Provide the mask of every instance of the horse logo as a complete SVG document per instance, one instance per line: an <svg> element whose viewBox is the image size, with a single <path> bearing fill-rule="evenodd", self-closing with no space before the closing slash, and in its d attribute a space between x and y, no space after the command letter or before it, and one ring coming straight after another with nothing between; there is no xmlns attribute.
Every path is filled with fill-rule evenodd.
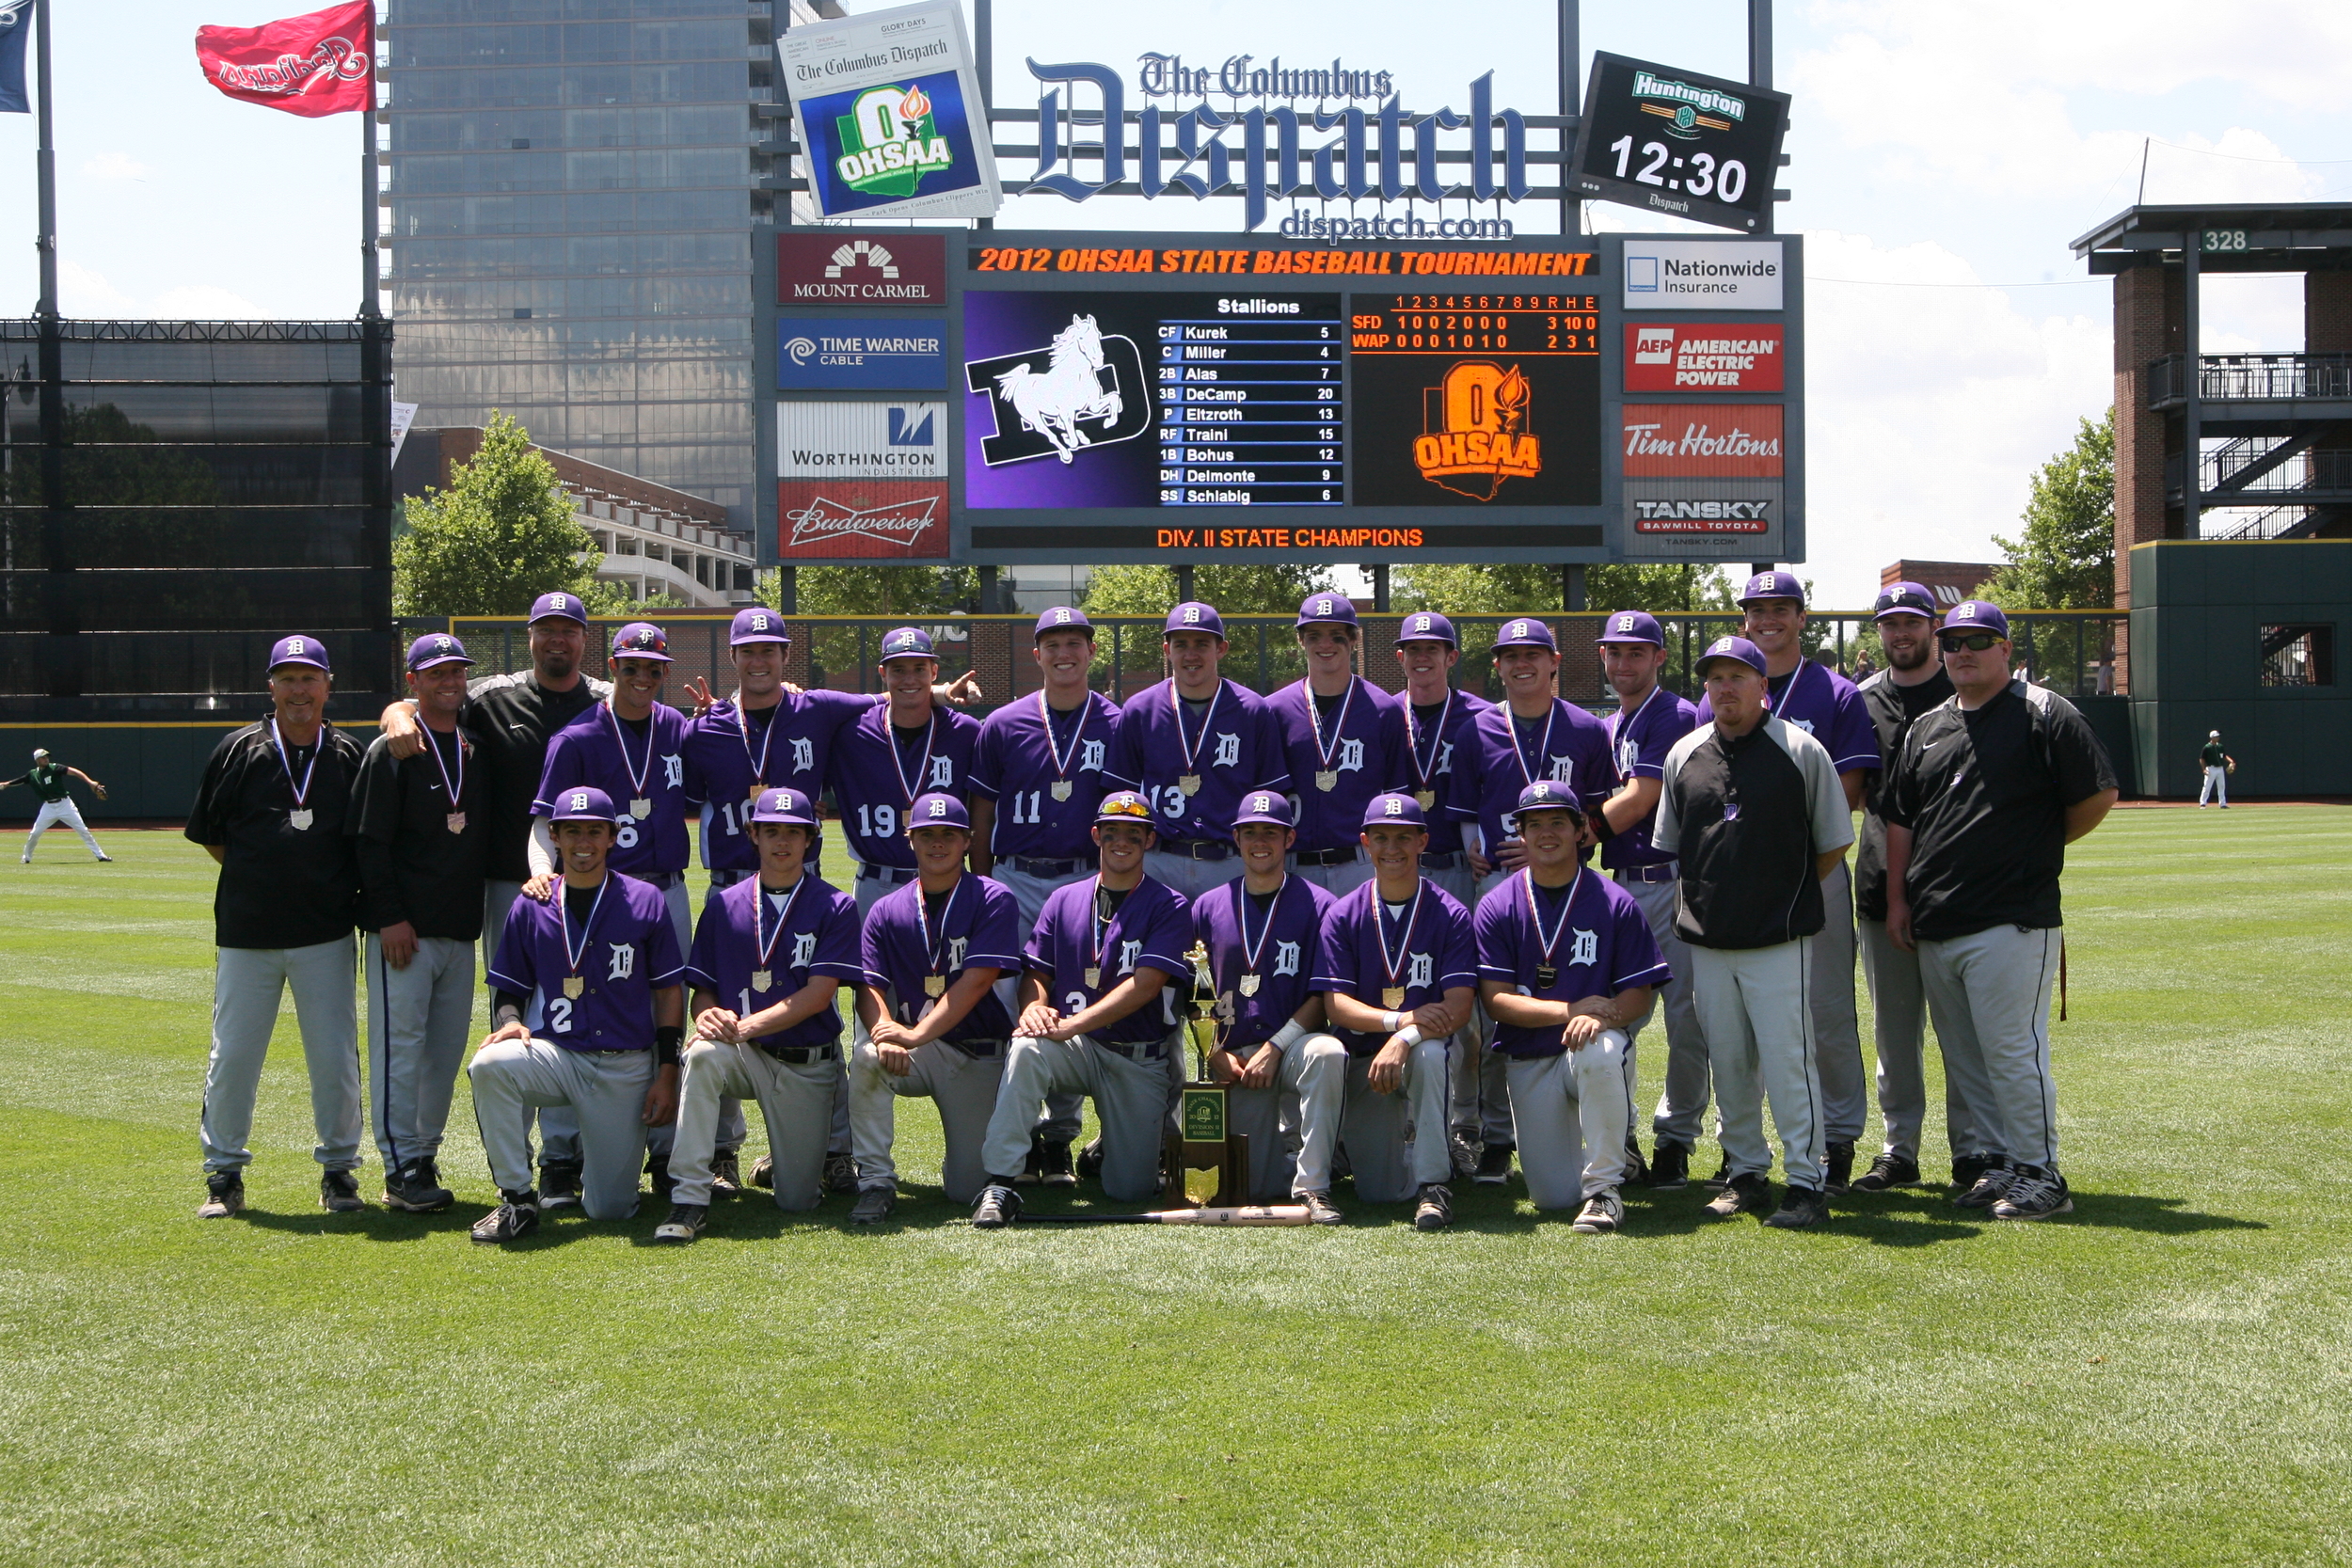
<svg viewBox="0 0 2352 1568"><path fill-rule="evenodd" d="M1151 426L1152 410L1140 354L1131 338L1103 332L1094 314L1073 314L1069 325L1056 334L1046 348L966 364L967 385L972 394L987 396L994 431L982 438L983 458L992 467L1051 455L1069 466L1083 449L1135 438Z"/></svg>

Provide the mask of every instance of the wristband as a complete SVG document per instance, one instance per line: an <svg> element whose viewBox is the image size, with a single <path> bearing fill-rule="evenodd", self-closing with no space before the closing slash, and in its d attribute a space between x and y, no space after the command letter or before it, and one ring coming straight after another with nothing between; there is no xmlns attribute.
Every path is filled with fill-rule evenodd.
<svg viewBox="0 0 2352 1568"><path fill-rule="evenodd" d="M1409 1048L1422 1042L1424 1037L1418 1025L1408 1025L1398 1033L1404 1043Z"/></svg>
<svg viewBox="0 0 2352 1568"><path fill-rule="evenodd" d="M671 1025L656 1027L656 1060L659 1065L676 1065L680 1060L684 1031L681 1026Z"/></svg>
<svg viewBox="0 0 2352 1568"><path fill-rule="evenodd" d="M1307 1027L1295 1019L1287 1022L1269 1037L1267 1043L1285 1053L1289 1047L1308 1033Z"/></svg>
<svg viewBox="0 0 2352 1568"><path fill-rule="evenodd" d="M1396 1011L1390 1011L1383 1014L1383 1027L1385 1032L1392 1035L1400 1031L1404 1026L1406 1015Z"/></svg>

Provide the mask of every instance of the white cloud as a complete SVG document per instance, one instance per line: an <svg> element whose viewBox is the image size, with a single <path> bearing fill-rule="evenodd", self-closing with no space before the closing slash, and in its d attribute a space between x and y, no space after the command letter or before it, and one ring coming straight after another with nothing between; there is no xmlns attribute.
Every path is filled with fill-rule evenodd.
<svg viewBox="0 0 2352 1568"><path fill-rule="evenodd" d="M105 182L130 182L144 181L150 171L147 166L122 152L110 151L100 153L84 161L79 171L82 177Z"/></svg>
<svg viewBox="0 0 2352 1568"><path fill-rule="evenodd" d="M269 313L245 296L222 286L205 283L174 284L151 297L135 296L118 286L105 275L82 267L69 258L59 258L59 306L65 315L87 319L242 320L264 319Z"/></svg>
<svg viewBox="0 0 2352 1568"><path fill-rule="evenodd" d="M154 297L152 315L164 320L267 320L271 313L243 295L226 288L210 284L186 284L170 287Z"/></svg>

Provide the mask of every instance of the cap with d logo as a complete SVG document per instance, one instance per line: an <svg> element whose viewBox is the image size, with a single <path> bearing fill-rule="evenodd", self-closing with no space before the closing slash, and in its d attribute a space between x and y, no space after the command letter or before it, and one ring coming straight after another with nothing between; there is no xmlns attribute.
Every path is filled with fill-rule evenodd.
<svg viewBox="0 0 2352 1568"><path fill-rule="evenodd" d="M1397 644L1423 641L1442 642L1449 646L1458 647L1458 640L1454 626L1446 616L1434 612L1416 612L1403 618L1398 628Z"/></svg>

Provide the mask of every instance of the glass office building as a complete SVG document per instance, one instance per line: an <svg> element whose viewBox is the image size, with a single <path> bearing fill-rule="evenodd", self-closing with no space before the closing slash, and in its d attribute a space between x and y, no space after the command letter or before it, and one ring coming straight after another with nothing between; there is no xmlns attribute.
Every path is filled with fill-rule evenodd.
<svg viewBox="0 0 2352 1568"><path fill-rule="evenodd" d="M770 222L760 104L772 95L772 7L765 0L389 0L389 309L398 324L394 395L419 405L419 426L483 426L495 407L520 420L538 444L720 502L749 527L755 456L752 424L751 231Z"/></svg>

